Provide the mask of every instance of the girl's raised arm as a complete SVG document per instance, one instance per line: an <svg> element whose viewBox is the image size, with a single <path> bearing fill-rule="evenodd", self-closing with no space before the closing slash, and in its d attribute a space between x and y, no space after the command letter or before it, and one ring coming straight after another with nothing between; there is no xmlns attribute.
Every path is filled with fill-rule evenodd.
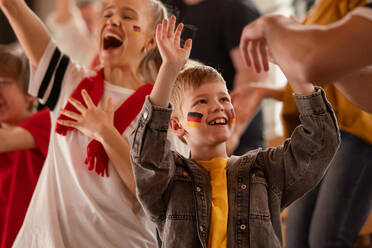
<svg viewBox="0 0 372 248"><path fill-rule="evenodd" d="M32 11L26 4L23 0L0 0L0 7L6 16L13 29L29 60L32 66L37 67L44 52L51 38L46 28L39 18Z"/></svg>

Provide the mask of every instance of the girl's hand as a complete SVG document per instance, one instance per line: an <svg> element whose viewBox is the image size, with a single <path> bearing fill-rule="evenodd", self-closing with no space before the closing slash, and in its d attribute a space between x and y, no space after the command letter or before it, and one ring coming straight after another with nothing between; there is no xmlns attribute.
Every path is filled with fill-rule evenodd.
<svg viewBox="0 0 372 248"><path fill-rule="evenodd" d="M186 40L183 49L180 45L180 39L183 27L181 22L174 31L175 27L176 20L175 16L172 16L168 27L168 22L165 18L162 23L163 24L158 24L156 31L156 37L157 45L163 60L163 63L170 66L174 66L176 70L180 70L186 62L190 54L191 49L192 45L192 40L190 39Z"/></svg>
<svg viewBox="0 0 372 248"><path fill-rule="evenodd" d="M87 108L80 102L70 97L69 101L81 114L66 110L61 110L61 114L62 114L72 119L73 120L58 120L57 122L62 125L74 128L78 130L87 136L96 140L102 143L103 138L108 131L115 129L113 122L114 118L114 112L111 99L110 97L105 107L103 110L96 107L86 90L82 90L82 95Z"/></svg>

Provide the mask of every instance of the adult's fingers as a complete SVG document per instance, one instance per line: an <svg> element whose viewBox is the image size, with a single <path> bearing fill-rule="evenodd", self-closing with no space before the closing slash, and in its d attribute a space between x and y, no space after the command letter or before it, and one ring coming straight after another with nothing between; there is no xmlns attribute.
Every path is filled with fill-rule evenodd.
<svg viewBox="0 0 372 248"><path fill-rule="evenodd" d="M244 37L244 31L243 31L240 42L240 49L244 62L249 66L251 66L251 61L249 56L248 49L249 40Z"/></svg>
<svg viewBox="0 0 372 248"><path fill-rule="evenodd" d="M262 66L264 71L268 71L269 70L269 66L268 57L266 49L266 42L264 41L260 41L259 43L259 47L261 58Z"/></svg>
<svg viewBox="0 0 372 248"><path fill-rule="evenodd" d="M249 43L248 50L253 62L255 69L257 73L261 72L261 67L260 63L257 48L258 50L258 43L257 41L253 41Z"/></svg>

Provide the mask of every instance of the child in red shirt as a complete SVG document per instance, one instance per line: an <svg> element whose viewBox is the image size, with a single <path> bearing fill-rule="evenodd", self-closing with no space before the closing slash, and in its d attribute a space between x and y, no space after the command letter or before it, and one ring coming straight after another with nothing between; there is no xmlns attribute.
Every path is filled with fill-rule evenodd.
<svg viewBox="0 0 372 248"><path fill-rule="evenodd" d="M0 154L0 247L3 248L11 247L16 236L22 224L25 215L45 159L48 149L50 129L50 122L49 111L45 109L34 114L32 111L34 99L27 94L27 90L29 78L28 63L25 57L13 48L6 46L0 46Z"/></svg>

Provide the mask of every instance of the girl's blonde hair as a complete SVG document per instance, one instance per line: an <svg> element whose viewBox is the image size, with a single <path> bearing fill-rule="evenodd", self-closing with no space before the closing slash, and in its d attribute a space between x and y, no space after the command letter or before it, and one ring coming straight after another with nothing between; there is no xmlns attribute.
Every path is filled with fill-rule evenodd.
<svg viewBox="0 0 372 248"><path fill-rule="evenodd" d="M159 51L157 47L155 47L147 52L145 56L142 60L139 67L140 72L144 79L146 83L154 83L162 62L162 59ZM153 20L152 30L155 34L156 26L161 23L163 19L168 19L168 13L166 8L160 1L156 0L149 0L152 8Z"/></svg>

